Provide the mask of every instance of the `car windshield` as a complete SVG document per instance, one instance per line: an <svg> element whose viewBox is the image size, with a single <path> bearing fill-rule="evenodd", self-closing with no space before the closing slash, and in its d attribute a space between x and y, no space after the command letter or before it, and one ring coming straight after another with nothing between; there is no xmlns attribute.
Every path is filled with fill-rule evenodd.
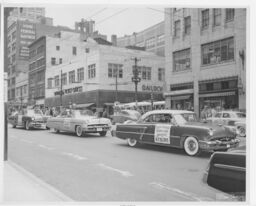
<svg viewBox="0 0 256 206"><path fill-rule="evenodd" d="M90 116L94 116L94 113L90 110L74 110L73 113L75 117L79 117Z"/></svg>
<svg viewBox="0 0 256 206"><path fill-rule="evenodd" d="M183 125L187 123L188 121L184 118L182 114L176 114L172 117L174 117L175 121L178 125Z"/></svg>
<svg viewBox="0 0 256 206"><path fill-rule="evenodd" d="M246 114L244 113L236 113L237 117L240 118L246 118Z"/></svg>

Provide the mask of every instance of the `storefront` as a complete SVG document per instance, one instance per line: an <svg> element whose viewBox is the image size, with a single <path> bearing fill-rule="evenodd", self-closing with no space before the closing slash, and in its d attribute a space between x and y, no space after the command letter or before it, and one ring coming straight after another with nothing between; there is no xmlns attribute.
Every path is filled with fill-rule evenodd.
<svg viewBox="0 0 256 206"><path fill-rule="evenodd" d="M186 110L192 110L192 111L194 110L193 103L193 95L182 95L178 96L172 96L171 99L171 109Z"/></svg>

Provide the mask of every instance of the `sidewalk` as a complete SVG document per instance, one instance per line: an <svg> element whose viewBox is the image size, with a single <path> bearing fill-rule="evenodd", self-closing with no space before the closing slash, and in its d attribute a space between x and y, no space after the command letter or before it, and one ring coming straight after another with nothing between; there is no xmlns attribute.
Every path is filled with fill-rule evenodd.
<svg viewBox="0 0 256 206"><path fill-rule="evenodd" d="M17 202L18 203L23 202L21 203L29 202L27 203L34 202L73 202L73 200L69 198L54 188L33 175L16 164L10 161L5 161L3 169L3 179L4 177L3 184L4 182L3 189L3 203Z"/></svg>

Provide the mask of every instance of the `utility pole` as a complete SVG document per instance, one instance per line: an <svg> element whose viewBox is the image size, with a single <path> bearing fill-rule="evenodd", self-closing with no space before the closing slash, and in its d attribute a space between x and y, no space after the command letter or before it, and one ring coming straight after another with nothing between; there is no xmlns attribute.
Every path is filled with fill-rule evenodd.
<svg viewBox="0 0 256 206"><path fill-rule="evenodd" d="M132 82L136 83L135 84L135 98L136 106L137 108L137 103L138 99L137 94L137 88L138 84L141 80L141 77L140 79L139 74L137 66L137 62L141 60L136 57L131 59L134 60L135 63L134 68L132 80Z"/></svg>
<svg viewBox="0 0 256 206"><path fill-rule="evenodd" d="M60 84L60 105L62 108L62 71L61 69L61 73Z"/></svg>

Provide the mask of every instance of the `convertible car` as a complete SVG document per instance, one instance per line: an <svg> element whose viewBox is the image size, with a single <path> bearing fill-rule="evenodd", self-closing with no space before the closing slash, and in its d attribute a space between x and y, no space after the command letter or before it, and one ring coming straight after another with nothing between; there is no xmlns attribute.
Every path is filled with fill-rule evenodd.
<svg viewBox="0 0 256 206"><path fill-rule="evenodd" d="M129 120L132 121L136 121L140 118L141 114L138 111L134 110L121 110L115 113L115 114L111 116L112 122L112 124L119 123L123 123Z"/></svg>
<svg viewBox="0 0 256 206"><path fill-rule="evenodd" d="M49 118L46 125L47 127L52 128L57 132L62 131L75 132L78 137L80 137L85 133L99 133L101 137L106 135L107 131L109 131L111 127L111 123L109 119L105 118L99 118L95 116L94 115L92 111L88 110L67 110L62 112L59 116L55 117Z"/></svg>
<svg viewBox="0 0 256 206"><path fill-rule="evenodd" d="M245 200L246 182L246 159L245 144L244 146L236 148L225 153L221 152L215 152L211 157L207 168L203 177L203 182L214 188L233 195L238 196Z"/></svg>
<svg viewBox="0 0 256 206"><path fill-rule="evenodd" d="M112 130L112 135L121 139L127 140L129 146L133 147L140 143L152 144L157 145L180 148L184 149L187 154L191 156L197 155L203 150L218 151L226 151L230 148L238 147L239 139L236 138L236 130L231 129L221 125L215 125L211 123L205 123L197 122L196 119L195 113L189 111L177 110L155 110L145 113L136 123L128 124L117 124L115 130Z"/></svg>
<svg viewBox="0 0 256 206"><path fill-rule="evenodd" d="M11 116L10 115L9 122L12 124L13 128L16 128L16 126L21 126L28 130L32 128L47 129L48 129L46 126L46 122L49 117L50 116L43 115L42 111L37 109L28 109L30 110L21 111Z"/></svg>

